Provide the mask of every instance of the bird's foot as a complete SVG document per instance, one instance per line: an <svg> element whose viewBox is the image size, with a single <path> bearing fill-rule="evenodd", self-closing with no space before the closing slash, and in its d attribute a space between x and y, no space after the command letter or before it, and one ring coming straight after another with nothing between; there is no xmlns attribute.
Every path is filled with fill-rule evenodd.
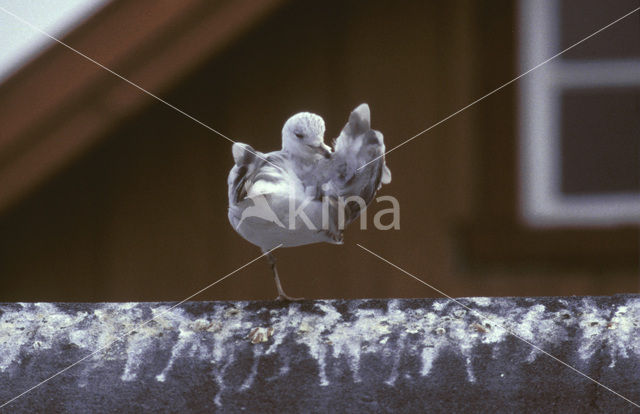
<svg viewBox="0 0 640 414"><path fill-rule="evenodd" d="M283 301L300 301L305 299L301 297L299 298L291 297L283 293L282 293L278 295L275 300L278 301L282 302Z"/></svg>

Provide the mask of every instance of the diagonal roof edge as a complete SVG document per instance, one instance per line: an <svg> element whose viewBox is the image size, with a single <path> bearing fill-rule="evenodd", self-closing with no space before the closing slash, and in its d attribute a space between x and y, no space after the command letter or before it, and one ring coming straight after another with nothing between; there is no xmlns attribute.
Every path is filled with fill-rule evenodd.
<svg viewBox="0 0 640 414"><path fill-rule="evenodd" d="M99 141L115 123L152 102L152 98L61 45L49 49L22 69L0 87L0 102L3 108L0 115L0 213L21 200L54 173ZM244 0L230 1L184 0L179 2L147 0L132 2L116 0L64 38L64 42L154 94L167 90L184 75L204 60L219 51L285 1L281 0Z"/></svg>

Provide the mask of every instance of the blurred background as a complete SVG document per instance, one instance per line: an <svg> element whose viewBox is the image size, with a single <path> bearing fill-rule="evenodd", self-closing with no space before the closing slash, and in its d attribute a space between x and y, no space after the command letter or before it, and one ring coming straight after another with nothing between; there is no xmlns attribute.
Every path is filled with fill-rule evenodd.
<svg viewBox="0 0 640 414"><path fill-rule="evenodd" d="M599 295L639 291L640 158L640 13L635 13L531 74L509 85L387 156L394 180L378 194L395 196L400 203L400 230L378 231L372 223L375 212L390 205L373 202L367 211L369 229L347 228L344 246L314 245L275 251L283 284L288 294L310 298L427 297L439 295L355 246L358 242L452 296L557 295ZM373 127L383 132L388 150L639 6L640 1L498 1L370 2L257 0L220 1L198 0L105 0L94 3L71 1L67 10L56 2L57 13L46 9L48 2L1 1L0 6L61 37L66 43L229 137L265 152L279 148L281 126L289 116L304 109L325 117L327 143L339 133L351 110L361 102L370 103ZM0 10L0 50L0 149L0 301L134 301L181 300L260 255L260 250L237 235L228 222L226 177L232 165L231 143ZM273 299L277 294L266 260L258 261L193 299Z"/></svg>

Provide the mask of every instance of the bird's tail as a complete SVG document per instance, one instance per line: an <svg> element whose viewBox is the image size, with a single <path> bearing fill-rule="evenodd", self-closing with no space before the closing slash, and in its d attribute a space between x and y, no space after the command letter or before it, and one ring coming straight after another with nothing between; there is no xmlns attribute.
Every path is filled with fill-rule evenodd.
<svg viewBox="0 0 640 414"><path fill-rule="evenodd" d="M334 193L346 201L346 224L356 219L360 214L363 208L362 201L366 206L372 201L381 185L391 183L391 173L385 163L385 147L382 132L371 129L369 106L364 102L351 113L348 121L335 142L335 151L333 157L333 169L335 173L331 180ZM350 197L358 201L348 201Z"/></svg>

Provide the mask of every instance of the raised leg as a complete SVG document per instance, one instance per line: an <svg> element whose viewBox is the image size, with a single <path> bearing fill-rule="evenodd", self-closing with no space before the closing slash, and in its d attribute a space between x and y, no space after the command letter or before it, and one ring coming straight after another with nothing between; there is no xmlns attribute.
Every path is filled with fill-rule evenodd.
<svg viewBox="0 0 640 414"><path fill-rule="evenodd" d="M267 253L266 257L271 267L274 277L278 294L276 300L281 301L285 300L290 301L294 301L303 300L303 298L296 298L288 296L284 291L280 282L276 266L276 261L275 256L271 253Z"/></svg>

